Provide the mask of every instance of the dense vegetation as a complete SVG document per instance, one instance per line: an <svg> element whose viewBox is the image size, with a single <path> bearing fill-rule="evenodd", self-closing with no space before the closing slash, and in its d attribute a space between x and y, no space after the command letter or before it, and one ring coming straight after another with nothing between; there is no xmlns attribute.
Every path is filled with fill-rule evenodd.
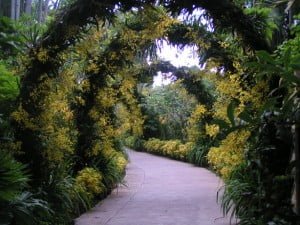
<svg viewBox="0 0 300 225"><path fill-rule="evenodd" d="M18 20L14 21L4 17L0 18L0 206L0 224L70 224L74 218L89 208L98 200L106 196L124 176L127 160L124 145L209 167L225 179L224 194L219 200L224 211L238 217L240 225L279 224L292 225L299 224L299 107L300 35L299 20L300 6L298 1L235 0L185 1L96 1L76 0L72 1L57 1L54 5L48 1L24 1L21 8L19 0L7 10L10 1L0 3L1 7L0 14ZM162 38L179 47L197 45L201 68L177 68L167 62L157 60L156 51ZM172 75L173 83L163 87L151 88L151 82L157 72ZM181 13L182 22L176 17Z"/></svg>

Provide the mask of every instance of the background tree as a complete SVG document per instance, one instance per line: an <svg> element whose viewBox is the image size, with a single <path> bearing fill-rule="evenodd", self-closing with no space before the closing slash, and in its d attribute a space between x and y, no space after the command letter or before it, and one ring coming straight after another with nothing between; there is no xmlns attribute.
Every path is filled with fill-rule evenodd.
<svg viewBox="0 0 300 225"><path fill-rule="evenodd" d="M196 99L191 95L187 92L180 81L176 81L176 83L173 83L166 86L160 86L143 90L143 101L142 107L144 108L144 112L146 116L144 135L146 139L154 137L164 140L174 139L185 140L184 127L186 126L187 120L196 104Z"/></svg>

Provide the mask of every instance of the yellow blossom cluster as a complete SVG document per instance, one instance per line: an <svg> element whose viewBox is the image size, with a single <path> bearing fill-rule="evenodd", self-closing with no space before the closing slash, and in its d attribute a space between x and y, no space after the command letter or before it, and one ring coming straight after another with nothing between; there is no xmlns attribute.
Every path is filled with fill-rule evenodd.
<svg viewBox="0 0 300 225"><path fill-rule="evenodd" d="M234 168L242 163L244 159L244 154L248 139L250 135L250 132L246 130L242 130L240 131L236 131L229 134L225 139L221 141L221 144L217 147L212 147L209 151L207 157L209 162L218 173L225 179L229 177L231 173Z"/></svg>
<svg viewBox="0 0 300 225"><path fill-rule="evenodd" d="M105 108L113 107L116 104L117 100L116 96L117 94L116 90L112 88L108 87L103 87L105 88L100 89L96 97L96 102Z"/></svg>
<svg viewBox="0 0 300 225"><path fill-rule="evenodd" d="M24 110L22 106L19 106L18 110L11 115L14 120L25 128L33 131L34 132L39 131L39 138L43 145L41 145L39 150L41 155L45 160L48 166L53 167L58 163L62 162L65 158L73 154L77 136L77 132L75 128L73 111L70 106L69 94L71 89L73 88L75 84L73 75L72 77L72 67L67 67L60 71L61 75L58 79L43 78L43 82L31 93L31 97L34 102L38 102L37 106L41 112L34 119L29 117L29 114Z"/></svg>
<svg viewBox="0 0 300 225"><path fill-rule="evenodd" d="M250 91L252 107L255 109L260 109L258 108L262 107L265 102L266 98L266 95L269 91L269 86L267 82L268 81L260 81L253 86Z"/></svg>
<svg viewBox="0 0 300 225"><path fill-rule="evenodd" d="M76 177L76 185L82 188L89 194L93 196L98 195L104 192L105 190L104 186L102 182L103 177L101 173L95 169L93 168L87 167L80 171Z"/></svg>
<svg viewBox="0 0 300 225"><path fill-rule="evenodd" d="M119 101L115 108L115 112L117 119L115 124L117 127L116 133L125 140L130 136L132 136L132 140L137 140L143 133L144 116L142 114L140 107L136 98L135 93L137 82L136 76L138 75L139 71L136 67L131 67L118 72L118 79L120 83L120 87L116 91L119 97Z"/></svg>
<svg viewBox="0 0 300 225"><path fill-rule="evenodd" d="M214 117L228 121L227 110L228 106L232 100L237 100L238 104L235 110L235 116L237 116L244 111L246 107L251 107L255 110L262 106L264 102L265 93L266 93L268 89L268 85L265 81L261 81L252 86L245 86L240 74L227 74L223 77L220 77L215 81L216 89L218 93L218 98L214 104L213 109ZM241 71L240 65L236 65Z"/></svg>
<svg viewBox="0 0 300 225"><path fill-rule="evenodd" d="M36 126L33 119L29 117L29 114L25 111L21 105L20 105L16 111L15 111L11 114L11 118L21 126L27 129L34 130L36 129Z"/></svg>
<svg viewBox="0 0 300 225"><path fill-rule="evenodd" d="M229 75L223 78L218 80L216 83L216 89L219 94L219 96L216 101L213 108L214 108L214 116L223 120L228 121L227 110L228 105L230 104L232 100L236 99L239 101L239 105L237 107L235 111L236 115L239 115L239 113L243 112L244 109L246 104L247 103L251 101L251 96L248 89L243 88L242 83L242 82L239 75L237 74L229 74Z"/></svg>
<svg viewBox="0 0 300 225"><path fill-rule="evenodd" d="M120 154L122 153L117 153L115 157L115 162L117 170L119 174L123 174L124 172L128 162L127 161L124 156L125 155Z"/></svg>
<svg viewBox="0 0 300 225"><path fill-rule="evenodd" d="M241 78L244 73L242 66L239 62L234 62L234 66L237 70L237 73L213 74L214 67L218 67L217 66L215 61L210 61L207 72L209 75L208 79L213 83L216 88L216 99L210 112L204 112L207 114L211 113L213 119L220 119L229 123L228 112L228 105L234 100L237 104L234 110L234 115L236 120L239 121L238 116L244 111L246 107L254 112L262 106L264 102L264 97L267 90L267 84L261 81L251 85L245 85L246 81ZM247 140L250 134L250 130L244 130L242 131L229 133L225 139L221 140L220 145L210 148L208 155L208 161L222 177L227 178L235 167L241 163L242 163L246 146ZM215 124L210 124L206 123L205 128L205 134L214 139L220 131L220 127ZM199 127L194 126L194 129L189 128L188 133L190 137L192 137L191 141L197 140L196 138L201 136L202 134ZM197 122L201 121L201 117Z"/></svg>
<svg viewBox="0 0 300 225"><path fill-rule="evenodd" d="M219 41L219 43L221 47L226 49L227 48L231 45L227 42L221 41Z"/></svg>
<svg viewBox="0 0 300 225"><path fill-rule="evenodd" d="M188 120L187 126L186 128L187 138L189 142L196 142L202 134L199 128L199 123L207 113L209 113L205 106L200 104L198 104L195 108Z"/></svg>
<svg viewBox="0 0 300 225"><path fill-rule="evenodd" d="M118 103L116 106L116 114L118 118L118 124L117 135L121 136L127 134L125 133L130 132L132 125L130 119L130 113L127 107L122 103Z"/></svg>
<svg viewBox="0 0 300 225"><path fill-rule="evenodd" d="M86 68L86 71L89 73L98 73L99 71L99 66L94 62L92 61L91 60Z"/></svg>
<svg viewBox="0 0 300 225"><path fill-rule="evenodd" d="M45 144L45 146L42 154L54 167L56 163L62 162L66 157L68 157L74 153L74 147L76 143L77 136L77 132L75 128L74 118L74 114L71 108L69 99L68 98L69 90L75 86L74 78L70 74L73 68L65 68L67 69L61 72L61 77L59 78L59 82L55 80L51 81L49 85L51 89L57 90L56 91L50 92L44 97L43 103L46 108L38 117L36 121L36 126L39 126L39 130L41 133L40 137Z"/></svg>
<svg viewBox="0 0 300 225"><path fill-rule="evenodd" d="M162 37L166 31L168 27L175 23L179 22L169 17L163 9L158 10L154 10L150 7L145 9L140 15L145 27L151 27L151 29L144 29L138 32L129 28L123 28L120 37L118 41L123 48L117 51L111 50L109 55L104 54L100 46L96 44L97 42L94 37L87 38L93 47L82 45L77 47L77 51L82 51L85 47L93 58L86 58L86 70L90 73L97 73L101 67L106 73L114 75L106 75L103 87L99 88L95 96L94 106L89 110L88 115L94 122L94 135L99 137L93 141L91 148L87 151L87 155L97 156L99 154L107 156L114 153L114 139L121 138L130 135L137 137L142 135L144 119L136 99L135 92L138 71L133 67L126 67L120 68L119 63L125 56L128 61L134 60L140 48L151 43L156 39ZM96 37L100 39L105 32L100 32ZM115 38L111 34L107 33L109 38ZM101 62L98 66L97 63L101 57ZM98 50L97 54L94 49L93 48ZM153 22L153 17L156 20ZM94 51L96 54L92 54Z"/></svg>
<svg viewBox="0 0 300 225"><path fill-rule="evenodd" d="M72 155L74 150L74 148L73 150L74 144L72 138L70 138L70 132L69 128L63 127L56 130L55 130L49 134L45 143L47 146L45 150L44 154L47 159L52 162L62 162L64 159L66 155Z"/></svg>
<svg viewBox="0 0 300 225"><path fill-rule="evenodd" d="M169 157L170 158L186 161L187 159L188 154L193 147L195 145L191 142L188 142L184 144L179 140L168 140L166 141L153 138L151 139L150 139L144 143L144 147L146 151L152 153Z"/></svg>
<svg viewBox="0 0 300 225"><path fill-rule="evenodd" d="M47 50L42 48L41 50L40 48L36 54L36 57L39 61L44 62L46 62L49 58Z"/></svg>
<svg viewBox="0 0 300 225"><path fill-rule="evenodd" d="M127 82L121 82L126 79L117 75L113 78L107 75L104 79L103 84L95 94L95 101L88 114L88 115L93 122L93 128L92 132L94 137L89 148L85 150L85 154L90 157L104 158L106 162L112 166L117 174L122 175L128 162L127 161L124 156L116 146L115 143L121 139L123 134L131 130L133 125L130 119L132 116L128 110L127 104L121 102L131 98L122 96L129 93L127 92L132 92L131 85ZM118 85L126 84L123 88L118 87Z"/></svg>
<svg viewBox="0 0 300 225"><path fill-rule="evenodd" d="M206 107L203 105L200 104L196 106L194 111L191 117L192 119L193 117L199 119L203 117L207 111Z"/></svg>
<svg viewBox="0 0 300 225"><path fill-rule="evenodd" d="M145 46L150 40L151 42L154 40L163 37L170 26L171 26L180 22L176 19L172 18L165 12L163 8L157 8L153 10L153 8L146 6L143 12L141 12L140 17L139 19L143 21L144 26L148 28L149 29L144 29L138 32L135 31L130 29L124 30L124 33L121 38L125 42L126 42L130 43L133 48L135 49L139 46Z"/></svg>
<svg viewBox="0 0 300 225"><path fill-rule="evenodd" d="M206 134L213 138L216 137L220 130L220 127L218 125L214 124L208 125L210 124L206 124L205 127Z"/></svg>

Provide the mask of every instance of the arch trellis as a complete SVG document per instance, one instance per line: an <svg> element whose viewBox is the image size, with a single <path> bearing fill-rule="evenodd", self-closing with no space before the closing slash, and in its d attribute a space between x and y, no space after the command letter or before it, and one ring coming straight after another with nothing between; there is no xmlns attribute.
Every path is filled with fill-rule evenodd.
<svg viewBox="0 0 300 225"><path fill-rule="evenodd" d="M30 51L25 74L22 79L22 83L20 95L21 99L20 109L31 121L40 114L42 110L40 100L44 99L41 92L38 98L32 96L32 93L47 79L52 79L58 76L58 70L62 62L60 58L60 54L69 47L75 44L81 37L87 28L86 25L90 23L97 24L99 20L113 22L117 7L121 10L126 11L135 7L142 8L146 5L152 4L156 1L89 1L79 0L70 5L67 9L59 14L37 46ZM250 18L243 14L240 9L230 2L214 0L215 1L197 1L188 3L179 1L161 1L160 3L172 12L177 13L181 11L190 11L199 7L207 10L214 19L225 26L235 28L243 37L245 43L254 49L268 49L267 45L262 37L256 35L255 29ZM22 142L22 148L26 150L32 148L32 143L36 138L37 134L21 124L20 126L17 125L18 130L17 135ZM241 18L240 20L232 19L237 17Z"/></svg>
<svg viewBox="0 0 300 225"><path fill-rule="evenodd" d="M27 119L33 121L43 110L41 103L48 93L46 91L38 93L39 97L31 95L42 86L47 89L46 80L52 79L58 76L58 70L62 62L61 58L61 53L69 47L73 45L79 40L86 29L86 24L92 23L97 24L98 20L113 22L114 18L114 14L118 7L122 10L129 10L134 7L143 7L144 5L154 3L151 1L142 2L138 1L131 1L127 2L111 1L100 2L96 1L77 1L69 6L66 11L60 13L55 21L50 27L38 45L30 51L25 74L22 79L21 95L20 113L26 115ZM17 136L22 142L22 148L24 150L33 148L32 145L38 138L39 133L31 129L23 124L17 125ZM191 3L187 5L181 5L177 3L161 2L174 11L189 10L196 6ZM209 4L200 2L197 6L205 8L213 15L216 10L213 3ZM237 7L229 3L225 3L233 10L225 12L227 13L237 13ZM35 160L39 162L40 158ZM242 11L238 12L242 15ZM243 33L242 28L240 33Z"/></svg>

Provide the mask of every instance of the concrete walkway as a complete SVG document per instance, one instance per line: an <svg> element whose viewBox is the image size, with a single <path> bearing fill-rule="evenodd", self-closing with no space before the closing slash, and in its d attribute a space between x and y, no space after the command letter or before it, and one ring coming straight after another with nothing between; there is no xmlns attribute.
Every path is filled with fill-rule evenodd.
<svg viewBox="0 0 300 225"><path fill-rule="evenodd" d="M127 174L125 178L126 186L121 186L117 189L106 199L98 204L90 211L84 214L76 220L75 225L229 225L229 218L223 218L220 210L220 206L216 204L216 195L217 191L222 184L219 178L209 171L205 169L193 166L189 164L168 159L144 153L129 151L130 163L127 168Z"/></svg>

